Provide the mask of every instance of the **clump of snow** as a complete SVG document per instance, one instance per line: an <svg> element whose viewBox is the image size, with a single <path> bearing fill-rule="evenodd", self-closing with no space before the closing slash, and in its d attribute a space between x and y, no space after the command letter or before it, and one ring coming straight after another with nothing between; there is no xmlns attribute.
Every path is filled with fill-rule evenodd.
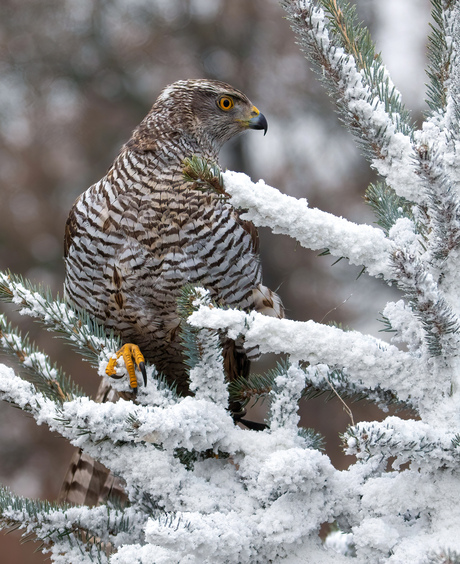
<svg viewBox="0 0 460 564"><path fill-rule="evenodd" d="M349 533L344 533L341 531L333 531L326 537L325 542L326 547L333 550L338 553L347 556L352 556L353 534Z"/></svg>
<svg viewBox="0 0 460 564"><path fill-rule="evenodd" d="M417 235L415 231L415 227L413 221L408 218L398 218L391 228L389 232L389 236L395 243L398 247L402 247L407 249L411 249L418 242Z"/></svg>
<svg viewBox="0 0 460 564"><path fill-rule="evenodd" d="M305 372L301 370L298 366L293 365L288 368L286 374L280 374L275 378L274 387L271 393L270 414L270 426L272 430L276 430L280 428L286 428L297 429L300 417L297 413L297 405L302 392L305 387Z"/></svg>
<svg viewBox="0 0 460 564"><path fill-rule="evenodd" d="M222 310L203 306L189 317L189 323L193 326L210 328L216 330L225 330L230 338L236 338L240 335L244 336L245 341L249 347L258 346L262 352L288 353L293 359L308 361L311 365L324 364L334 367L341 367L345 369L352 380L371 389L377 386L392 387L401 399L417 396L417 391L413 389L412 383L407 381L407 371L413 370L416 374L422 369L417 360L409 354L399 350L395 347L377 339L352 331L345 332L335 327L322 325L312 321L304 322L272 318L253 312L248 314L235 310Z"/></svg>
<svg viewBox="0 0 460 564"><path fill-rule="evenodd" d="M316 209L309 208L307 200L295 198L282 194L276 189L267 185L260 179L255 185L246 174L227 171L223 173L225 191L231 196L230 201L235 207L248 210L241 216L259 226L269 226L274 233L291 235L304 247L316 250L327 248L333 256L341 257L346 256L351 264L364 266L372 276L383 275L387 278L391 278L391 273L389 258L394 247L381 230L367 225L359 225L344 219Z"/></svg>
<svg viewBox="0 0 460 564"><path fill-rule="evenodd" d="M397 302L388 302L385 307L382 313L389 321L394 332L392 341L396 343L403 343L407 345L408 350L416 354L424 349L424 333L422 324L408 305L402 299Z"/></svg>

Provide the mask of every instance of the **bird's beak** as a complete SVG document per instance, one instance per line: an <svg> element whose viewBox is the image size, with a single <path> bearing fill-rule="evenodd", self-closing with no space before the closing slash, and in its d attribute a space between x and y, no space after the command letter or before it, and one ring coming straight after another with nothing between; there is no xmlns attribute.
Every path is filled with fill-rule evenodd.
<svg viewBox="0 0 460 564"><path fill-rule="evenodd" d="M259 130L264 130L264 136L268 129L268 124L266 119L264 115L253 105L251 113L252 117L248 121L248 127L252 129Z"/></svg>

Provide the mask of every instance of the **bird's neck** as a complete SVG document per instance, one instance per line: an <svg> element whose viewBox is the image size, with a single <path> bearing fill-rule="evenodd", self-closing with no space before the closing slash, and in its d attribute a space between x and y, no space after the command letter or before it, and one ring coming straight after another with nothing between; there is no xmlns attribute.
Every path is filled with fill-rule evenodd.
<svg viewBox="0 0 460 564"><path fill-rule="evenodd" d="M131 179L140 179L146 184L154 185L159 182L175 183L183 181L184 160L193 156L202 157L218 164L218 152L211 147L206 147L206 144L190 142L190 140L186 143L180 142L176 143L168 141L157 147L153 147L149 150L140 150L136 147L128 144L122 150L108 174L110 177L115 173L121 173Z"/></svg>
<svg viewBox="0 0 460 564"><path fill-rule="evenodd" d="M130 155L130 160L139 162L142 167L149 167L151 175L171 178L181 176L184 166L184 160L195 155L217 163L220 148L213 139L208 139L205 135L198 138L183 131L168 131L166 136L164 131L156 131L151 126L148 130L142 126L135 130L130 140L123 148L120 157L124 155Z"/></svg>

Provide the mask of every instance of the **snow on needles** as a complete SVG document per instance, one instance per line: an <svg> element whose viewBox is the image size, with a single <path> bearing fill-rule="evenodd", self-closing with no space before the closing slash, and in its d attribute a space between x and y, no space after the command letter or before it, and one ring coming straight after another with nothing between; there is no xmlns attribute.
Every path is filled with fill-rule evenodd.
<svg viewBox="0 0 460 564"><path fill-rule="evenodd" d="M316 533L317 523L329 519L332 509L334 470L328 458L317 451L304 448L295 428L281 428L270 433L258 433L237 428L222 406L188 397L168 408L150 408L119 399L118 403L97 404L84 397L64 403L59 407L36 391L33 386L17 377L12 369L0 367L0 395L31 412L39 423L44 422L103 463L125 478L133 504L131 511L136 515L145 502L145 495L155 496L165 511L175 511L172 523L169 516L150 518L145 533L150 546L139 549L144 555L139 562L154 562L159 542L161 550L172 548L180 554L188 553L195 556L197 562L211 562L211 556L219 562L265 562L270 555L283 553L289 545ZM199 452L222 449L233 454L234 462L215 458L195 462L193 471L187 471L172 454L179 448ZM131 555L136 553L144 522L140 513L132 536ZM88 508L75 508L73 518L67 517L67 522L84 521ZM314 513L308 501L319 494L322 498ZM120 550L116 562L123 562L124 550ZM140 507L135 503L140 494ZM129 542L126 536L118 541ZM163 448L151 445L150 440Z"/></svg>
<svg viewBox="0 0 460 564"><path fill-rule="evenodd" d="M250 347L257 345L262 352L288 353L292 360L303 360L313 364L328 364L329 366L345 368L351 377L371 388L381 385L395 389L401 399L407 399L417 393L411 382L407 380L407 372L411 367L416 373L420 368L416 359L393 346L369 336L353 331L345 332L335 327L322 325L312 321L302 322L285 319L278 319L265 316L256 312L246 313L236 310L223 310L203 306L190 316L189 323L194 326L211 328L215 330L225 330L230 338L236 339L240 334L244 336L245 342Z"/></svg>
<svg viewBox="0 0 460 564"><path fill-rule="evenodd" d="M254 184L246 174L227 171L223 173L225 191L231 196L230 202L237 208L248 210L241 216L259 226L269 226L274 233L291 235L303 246L315 250L328 248L332 255L339 257L346 256L351 264L364 265L369 273L374 276L381 274L388 278L392 276L389 259L393 246L381 230L367 225L359 225L321 210L309 208L307 201L282 194L275 188L266 185L263 179Z"/></svg>
<svg viewBox="0 0 460 564"><path fill-rule="evenodd" d="M196 288L184 293L182 333L193 396L179 397L148 367L149 387L140 389L136 400L101 404L72 393L55 398L46 387L47 379L59 376L44 354L34 351L0 318L1 345L24 357L23 365L44 376L36 386L18 377L12 369L0 365L0 398L18 406L71 441L125 480L129 505L119 511L109 503L102 507L50 507L34 511L35 505L0 488L0 510L4 524L9 518L47 542L54 562L132 564L258 564L283 561L287 564L344 562L394 564L440 562L443 554L459 552L460 495L459 491L460 429L460 334L458 266L460 262L460 206L458 198L458 112L459 72L448 65L459 65L459 7L433 1L442 42L435 33L443 69L436 74L447 102L429 116L420 132L414 132L381 58L347 54L353 34L338 41L331 19L346 31L354 27L344 4L323 2L323 10L306 0L282 0L296 24L302 47L316 49L313 58L327 72L344 119L361 141L373 165L393 191L382 184L380 213L387 232L309 208L307 201L286 196L261 181L255 184L242 173L224 172L225 191L246 220L290 236L312 250L328 249L334 256L343 257L400 288L401 300L388 303L382 313L387 330L394 331L392 345L360 333L309 321L299 322L213 306L208 291ZM348 427L342 435L346 453L355 457L347 470L337 471L307 429L299 429L298 403L304 392L322 393L331 389L347 397L362 395L388 409L394 402L413 411L411 420L389 415L384 421L361 421ZM290 358L259 380L269 404L268 427L258 432L238 427L228 410L229 395L222 362L221 341L226 336L265 352L284 353ZM117 347L92 321L34 290L18 278L0 273L1 296L15 303L25 313L66 334L71 342L89 352L103 375L105 361ZM323 544L318 534L325 523L338 523L347 534L335 533ZM78 534L89 529L87 545ZM108 557L104 549L112 547L116 553ZM393 192L414 202L395 199Z"/></svg>
<svg viewBox="0 0 460 564"><path fill-rule="evenodd" d="M288 11L297 19L303 22L305 27L299 33L302 42L311 47L324 67L328 66L329 78L337 84L336 96L347 120L357 125L349 126L353 130L358 130L359 137L364 138L376 156L372 160L372 164L378 172L399 195L414 201L420 201L423 197L423 182L420 178L416 163L416 155L410 135L402 132L399 124L405 122L394 106L387 111L387 104L382 91L391 92L392 99L400 102L401 96L393 84L388 71L378 59L367 70L370 75L380 76L381 90L379 91L367 75L364 68L358 67L354 56L346 52L344 48L336 45L330 33L325 11L309 1L301 0L297 2L286 2Z"/></svg>

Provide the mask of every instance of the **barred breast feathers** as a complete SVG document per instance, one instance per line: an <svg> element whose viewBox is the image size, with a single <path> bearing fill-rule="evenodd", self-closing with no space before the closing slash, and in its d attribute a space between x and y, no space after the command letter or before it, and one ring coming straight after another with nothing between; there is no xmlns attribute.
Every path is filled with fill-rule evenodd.
<svg viewBox="0 0 460 564"><path fill-rule="evenodd" d="M108 330L117 333L125 344L138 347L147 361L153 364L182 395L191 394L180 335L180 321L177 311L177 299L183 286L188 283L206 287L220 304L282 317L283 309L279 297L263 285L258 250L258 233L252 223L241 220L239 213L217 194L197 190L183 179L183 160L196 154L217 163L220 149L225 142L248 129L267 129L267 121L243 93L222 81L202 80L179 81L165 88L145 118L136 128L105 176L82 194L72 207L65 227L64 250L66 268L65 297L73 307L85 310ZM75 503L98 504L113 496L126 500L122 482L96 461L78 452L64 482L61 498ZM230 340L223 337L224 366L229 380L248 375L250 361L258 356L257 346L247 350L242 339ZM131 391L116 393L104 378L97 396L97 401L116 401L119 397L135 399ZM230 408L237 420L241 406L233 404ZM136 375L133 373L132 388L136 390ZM221 100L232 101L226 105L220 105Z"/></svg>

